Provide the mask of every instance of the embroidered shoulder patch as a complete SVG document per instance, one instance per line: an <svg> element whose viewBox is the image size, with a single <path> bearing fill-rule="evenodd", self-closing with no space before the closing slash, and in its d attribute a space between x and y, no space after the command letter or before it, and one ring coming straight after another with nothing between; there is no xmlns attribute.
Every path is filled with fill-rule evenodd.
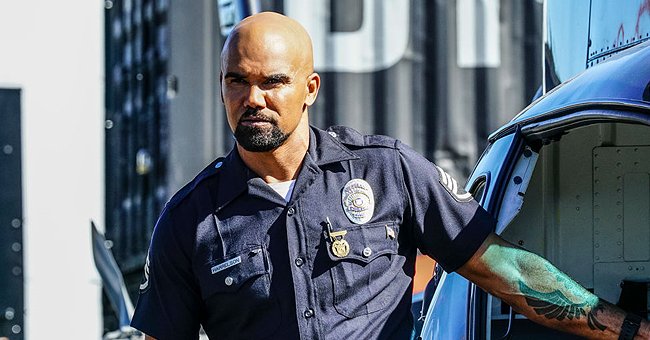
<svg viewBox="0 0 650 340"><path fill-rule="evenodd" d="M451 195L456 201L461 202L467 202L473 199L470 193L466 192L463 188L458 185L457 181L441 168L437 166L436 167L439 173L439 181L442 185Z"/></svg>
<svg viewBox="0 0 650 340"><path fill-rule="evenodd" d="M149 274L150 268L150 263L149 254L148 252L146 259L144 269L144 277L143 281L140 285L139 288L141 292L146 292L150 285L150 272Z"/></svg>

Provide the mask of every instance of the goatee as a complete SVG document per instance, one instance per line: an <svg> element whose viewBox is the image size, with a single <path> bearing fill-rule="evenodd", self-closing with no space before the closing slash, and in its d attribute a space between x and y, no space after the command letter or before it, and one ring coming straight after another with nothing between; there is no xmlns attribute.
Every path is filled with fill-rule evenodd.
<svg viewBox="0 0 650 340"><path fill-rule="evenodd" d="M253 152L265 152L273 150L280 146L286 141L290 134L285 134L278 126L276 120L260 115L259 110L249 109L241 116L234 133L238 144L248 151ZM242 119L257 118L269 123L267 126L262 127L242 125Z"/></svg>

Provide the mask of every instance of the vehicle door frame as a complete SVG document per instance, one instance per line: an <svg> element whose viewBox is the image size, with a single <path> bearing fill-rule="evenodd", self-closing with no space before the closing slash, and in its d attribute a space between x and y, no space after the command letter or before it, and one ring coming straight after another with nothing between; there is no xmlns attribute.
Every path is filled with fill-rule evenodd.
<svg viewBox="0 0 650 340"><path fill-rule="evenodd" d="M509 134L503 132L508 130L515 134L503 166L489 189L490 195L486 195L478 202L493 216L497 218L502 207L503 197L506 191L507 185L517 161L528 145L537 153L541 148L561 136L565 131L584 126L601 123L617 123L638 124L650 126L650 107L641 107L637 105L622 105L618 107L583 106L578 110L574 107L568 107L563 110L555 110L552 115L546 115L514 124L507 129L494 134L490 139L490 145ZM468 299L467 339L476 340L483 340L487 339L488 324L487 311L489 295L470 281ZM467 183L467 189L474 188L475 184L485 173L475 173L479 167L482 157ZM490 183L486 183L486 189ZM490 150L486 150L485 155Z"/></svg>

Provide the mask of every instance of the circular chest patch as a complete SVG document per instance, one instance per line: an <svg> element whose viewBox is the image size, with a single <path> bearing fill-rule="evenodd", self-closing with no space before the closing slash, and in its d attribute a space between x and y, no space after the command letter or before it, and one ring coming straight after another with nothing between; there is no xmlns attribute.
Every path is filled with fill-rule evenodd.
<svg viewBox="0 0 650 340"><path fill-rule="evenodd" d="M346 215L350 221L356 224L366 224L373 216L375 203L372 189L366 181L361 179L353 179L346 183L342 191L342 206Z"/></svg>

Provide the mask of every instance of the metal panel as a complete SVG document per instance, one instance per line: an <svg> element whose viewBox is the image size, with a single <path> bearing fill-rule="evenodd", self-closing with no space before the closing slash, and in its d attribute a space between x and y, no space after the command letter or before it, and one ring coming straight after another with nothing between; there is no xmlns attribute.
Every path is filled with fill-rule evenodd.
<svg viewBox="0 0 650 340"><path fill-rule="evenodd" d="M620 146L596 147L593 152L594 200L594 256L594 293L609 301L616 301L619 297L621 279L636 279L647 280L650 276L650 151L648 135L648 127L619 124L603 125L601 131L603 142ZM597 243L600 248L595 248Z"/></svg>
<svg viewBox="0 0 650 340"><path fill-rule="evenodd" d="M587 63L589 67L593 66L603 61L617 52L646 40L650 39L650 3L646 0L628 0L624 1L608 0L592 0L592 4L589 35L590 42L588 52L588 58Z"/></svg>
<svg viewBox="0 0 650 340"><path fill-rule="evenodd" d="M597 65L617 52L646 40L650 39L650 6L647 0L630 0L626 1L606 0L575 0L571 1L557 0L547 0L547 20L546 35L544 43L545 69L545 91L549 91L560 83L569 79L586 68Z"/></svg>
<svg viewBox="0 0 650 340"><path fill-rule="evenodd" d="M20 340L24 338L24 289L23 266L22 196L21 155L21 125L20 90L14 89L0 89L0 338L5 337L14 340Z"/></svg>
<svg viewBox="0 0 650 340"><path fill-rule="evenodd" d="M570 1L560 0L546 0L546 22L544 42L545 92L549 91L554 87L569 79L586 68L586 63L588 50L589 28L589 19L591 0L574 0Z"/></svg>
<svg viewBox="0 0 650 340"><path fill-rule="evenodd" d="M623 216L624 250L624 257L626 261L646 261L650 260L650 173L628 173L623 176L623 203L624 201Z"/></svg>
<svg viewBox="0 0 650 340"><path fill-rule="evenodd" d="M622 262L600 263L594 263L594 293L601 298L607 301L614 302L618 301L620 295L621 289L620 285L623 279L637 280L647 280L650 276L650 262L645 261L643 262Z"/></svg>
<svg viewBox="0 0 650 340"><path fill-rule="evenodd" d="M624 219L628 203L632 208L645 206L645 214L648 213L648 199L649 191L647 177L644 183L641 175L647 176L650 171L650 146L620 146L618 147L598 147L593 150L594 202L594 262L617 262L647 260L646 255L650 242L642 242L649 229L647 219L636 226L632 224L643 216L644 212L628 211L628 220ZM632 233L639 233L639 239L633 239L637 236L627 237L633 243L625 243L625 232ZM640 182L631 182L636 179ZM626 187L626 177L628 186Z"/></svg>
<svg viewBox="0 0 650 340"><path fill-rule="evenodd" d="M558 144L559 149L556 179L555 197L551 197L557 210L557 227L555 240L549 240L548 247L552 248L559 268L565 270L576 280L587 287L593 287L593 268L590 264L593 260L593 216L591 162L591 150L600 143L597 126L588 126L573 130L562 137Z"/></svg>

